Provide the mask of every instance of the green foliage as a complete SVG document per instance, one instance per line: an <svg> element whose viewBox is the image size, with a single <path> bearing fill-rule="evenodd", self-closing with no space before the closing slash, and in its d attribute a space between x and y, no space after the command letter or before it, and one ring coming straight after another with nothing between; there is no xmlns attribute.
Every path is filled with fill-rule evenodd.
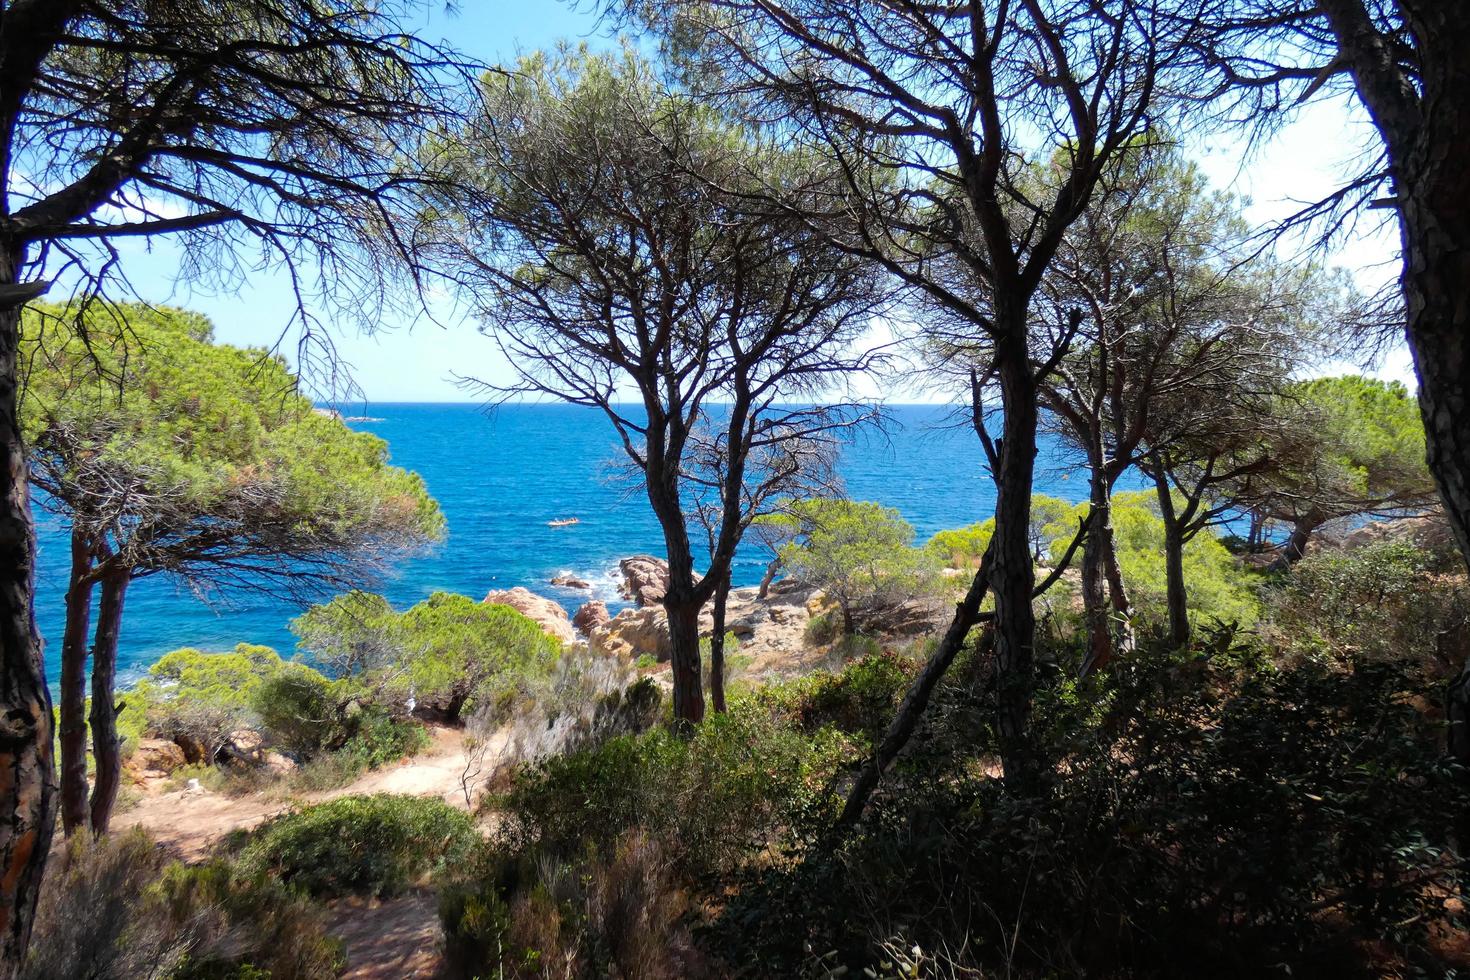
<svg viewBox="0 0 1470 980"><path fill-rule="evenodd" d="M1269 517L1311 529L1329 520L1367 512L1426 506L1437 498L1435 488L1425 461L1425 438L1418 404L1403 385L1354 375L1297 382L1288 389L1279 413L1284 424L1272 438L1271 453L1280 462L1258 493L1260 510Z"/></svg>
<svg viewBox="0 0 1470 980"><path fill-rule="evenodd" d="M148 728L167 738L196 744L202 748L203 761L210 762L233 731L256 725L255 698L264 683L289 672L294 675L312 672L307 667L287 663L271 648L241 643L231 653L206 653L192 647L167 653L150 668L148 676L138 684L132 696L145 704Z"/></svg>
<svg viewBox="0 0 1470 980"><path fill-rule="evenodd" d="M771 712L776 720L812 736L826 727L862 738L869 748L886 729L918 666L917 661L889 653L877 653L854 660L838 674L821 673L764 687L752 695L753 703Z"/></svg>
<svg viewBox="0 0 1470 980"><path fill-rule="evenodd" d="M240 855L240 867L245 874L265 873L294 888L318 897L351 894L384 895L396 893L422 877L469 860L481 843L468 815L436 799L379 794L347 797L312 806L272 819L256 831Z"/></svg>
<svg viewBox="0 0 1470 980"><path fill-rule="evenodd" d="M791 526L796 539L781 547L780 558L793 577L818 586L837 603L842 614L840 633L853 632L855 607L865 603L912 596L930 586L935 566L931 555L912 546L914 530L895 510L870 502L820 498L793 502L787 510L766 520Z"/></svg>
<svg viewBox="0 0 1470 980"><path fill-rule="evenodd" d="M340 944L325 934L321 909L270 880L240 876L228 862L217 860L193 867L168 862L160 848L138 828L93 840L78 834L58 856L42 897L29 957L20 974L26 980L70 980L81 977L109 978L166 977L170 980L239 980L262 977L319 980L337 976L343 964Z"/></svg>
<svg viewBox="0 0 1470 980"><path fill-rule="evenodd" d="M387 465L386 443L315 412L281 358L262 350L212 344L210 324L201 316L176 309L127 305L77 319L74 312L55 307L29 308L24 319L22 425L29 445L31 479L47 491L45 500L77 525L101 535L123 535L129 548L116 547L142 575L156 571L208 576L216 562L225 562L227 578L248 567L268 578L281 567L280 557L292 556L328 567L354 561L365 572L389 552L411 548L443 535L444 519L417 476ZM147 526L146 540L131 532Z"/></svg>
<svg viewBox="0 0 1470 980"><path fill-rule="evenodd" d="M1113 508L1114 537L1119 563L1139 617L1159 623L1167 619L1167 587L1163 562L1164 524L1157 515L1155 495L1149 491L1115 494ZM1219 539L1207 531L1194 536L1183 548L1184 576L1188 593L1191 618L1199 622L1219 621L1248 626L1254 623L1260 612L1255 593L1256 575L1245 570Z"/></svg>
<svg viewBox="0 0 1470 980"><path fill-rule="evenodd" d="M1396 972L1436 971L1434 943L1464 926L1459 906L1442 901L1459 888L1453 838L1468 794L1462 774L1442 760L1439 727L1420 705L1440 692L1394 666L1358 662L1346 673L1308 664L1272 671L1242 656L1183 657L1140 651L1096 689L1062 684L1039 698L1035 730L1052 778L1040 798L1018 800L977 764L994 746L992 735L975 729L976 696L951 686L927 723L931 734L885 780L884 791L856 835L834 854L813 848L792 866L774 866L744 878L709 938L711 949L761 975L797 975L810 956L830 953L829 969L877 968L885 940L953 953L957 975L1130 976L1372 976L1365 949L1392 949Z"/></svg>
<svg viewBox="0 0 1470 980"><path fill-rule="evenodd" d="M1138 621L1160 625L1167 620L1167 584L1163 557L1164 525L1157 512L1157 501L1152 490L1115 494L1111 505L1116 554ZM1199 533L1183 549L1184 569L1191 617L1202 624L1216 620L1248 626L1255 622L1260 612L1255 590L1257 575L1242 568L1222 542L1210 533ZM1058 558L1076 530L1078 520L1086 516L1088 504L1078 504L1050 526L1052 558Z"/></svg>
<svg viewBox="0 0 1470 980"><path fill-rule="evenodd" d="M1438 662L1440 671L1459 670L1470 643L1470 593L1461 574L1445 574L1440 557L1405 541L1386 541L1351 550L1324 550L1298 561L1267 594L1268 634L1286 650L1308 656L1325 655L1334 658L1400 659L1421 664Z"/></svg>
<svg viewBox="0 0 1470 980"><path fill-rule="evenodd" d="M666 845L667 858L687 873L700 874L733 867L758 848L775 841L792 822L810 819L809 810L827 805L826 786L839 755L840 741L830 736L807 738L776 722L748 702L735 699L729 712L708 717L688 739L659 728L639 736L618 736L589 749L546 759L521 771L503 800L508 848L517 852L534 846L544 853L570 858L587 846L606 851L624 833L638 826Z"/></svg>
<svg viewBox="0 0 1470 980"><path fill-rule="evenodd" d="M250 696L250 703L260 723L279 747L292 754L309 759L326 747L338 745L345 736L338 686L316 671L301 664L282 664L280 669L260 681Z"/></svg>
<svg viewBox="0 0 1470 980"><path fill-rule="evenodd" d="M933 554L950 568L963 569L978 567L993 535L995 526L994 517L962 528L939 531L925 544L925 549Z"/></svg>
<svg viewBox="0 0 1470 980"><path fill-rule="evenodd" d="M485 867L440 891L440 916L444 926L447 960L461 976L532 977L548 976L670 978L690 975L690 940L683 922L689 912L689 899L673 875L662 846L646 834L635 830L623 834L607 854L590 852L568 861L550 860L536 853L490 854Z"/></svg>
<svg viewBox="0 0 1470 980"><path fill-rule="evenodd" d="M560 655L560 645L532 620L508 606L478 602L464 595L440 592L399 614L381 597L358 592L346 594L308 611L292 623L302 649L343 667L365 670L362 681L400 702L411 696L455 722L466 708L511 696L530 680L546 674Z"/></svg>

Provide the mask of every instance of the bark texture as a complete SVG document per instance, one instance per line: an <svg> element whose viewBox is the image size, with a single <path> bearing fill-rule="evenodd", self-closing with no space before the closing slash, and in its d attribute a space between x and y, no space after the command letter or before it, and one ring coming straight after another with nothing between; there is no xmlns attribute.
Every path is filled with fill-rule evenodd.
<svg viewBox="0 0 1470 980"><path fill-rule="evenodd" d="M997 374L1001 387L1004 417L997 478L996 524L992 540L990 586L995 598L997 729L1006 787L1024 796L1035 788L1037 774L1029 727L1034 683L1034 566L1029 536L1038 419L1037 390L1027 361L1023 328L997 349Z"/></svg>
<svg viewBox="0 0 1470 980"><path fill-rule="evenodd" d="M88 792L86 747L87 727L85 718L87 687L86 665L94 588L92 546L87 537L74 529L72 533L70 578L66 599L66 616L61 653L59 720L61 814L65 833L69 836L88 827Z"/></svg>
<svg viewBox="0 0 1470 980"><path fill-rule="evenodd" d="M20 316L18 307L0 308L0 470L5 477L0 489L0 646L4 652L0 665L0 979L15 975L25 954L55 820L56 790L52 704L44 679L41 642L35 628L33 608L35 561L35 538L29 503L25 453L18 422L17 361ZM0 285L14 284L18 264L16 253L0 248Z"/></svg>
<svg viewBox="0 0 1470 980"><path fill-rule="evenodd" d="M113 572L101 579L97 629L93 645L92 700L90 715L95 775L90 808L91 827L94 834L103 834L108 830L121 778L120 742L117 731L116 719L120 708L114 701L118 640L125 596L129 580L127 572Z"/></svg>

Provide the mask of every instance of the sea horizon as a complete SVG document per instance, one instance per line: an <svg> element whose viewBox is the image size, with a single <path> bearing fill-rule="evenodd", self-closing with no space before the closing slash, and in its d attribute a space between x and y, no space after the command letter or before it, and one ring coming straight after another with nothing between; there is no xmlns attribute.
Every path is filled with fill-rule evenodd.
<svg viewBox="0 0 1470 980"><path fill-rule="evenodd" d="M353 419L346 424L386 439L393 463L421 474L449 523L446 540L424 554L402 561L377 589L401 609L442 590L481 598L490 590L522 586L561 603L570 613L589 598L605 601L614 612L628 604L618 594L618 560L633 554L664 555L662 535L638 486L617 471L621 453L610 425L598 410L547 401L505 403L488 409L483 402L323 402ZM843 447L838 469L848 496L893 506L915 527L917 544L941 530L984 520L993 511L994 489L982 465L982 452L972 432L951 422L952 405L885 405L893 423L881 433L860 433ZM119 679L131 683L164 653L183 647L225 651L242 642L270 646L289 658L297 651L288 624L303 607L251 593L193 594L187 585L161 576L138 580L130 587L119 650ZM65 523L42 511L38 515L37 617L46 645L46 676L53 685L57 676L69 553ZM1078 465L1054 437L1043 437L1036 492L1076 501L1086 494L1086 480L1069 476ZM736 587L758 583L770 556L746 545L731 570ZM583 591L549 585L552 577L568 574L588 581L593 588ZM575 517L577 525L549 528L548 521Z"/></svg>

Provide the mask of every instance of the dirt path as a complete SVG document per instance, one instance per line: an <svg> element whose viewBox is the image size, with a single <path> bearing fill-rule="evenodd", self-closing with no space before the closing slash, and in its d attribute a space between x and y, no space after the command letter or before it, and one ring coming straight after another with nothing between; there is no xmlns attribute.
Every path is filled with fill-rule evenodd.
<svg viewBox="0 0 1470 980"><path fill-rule="evenodd" d="M304 803L320 802L340 797L384 792L437 797L462 809L468 809L460 781L467 759L463 731L455 729L432 727L433 743L426 751L399 764L370 772L352 783L327 792L286 799L266 792L236 798L204 790L185 790L146 795L137 806L117 816L116 824L121 828L141 826L166 850L187 862L204 859L229 832L240 829L250 829L277 814Z"/></svg>
<svg viewBox="0 0 1470 980"><path fill-rule="evenodd" d="M334 790L290 800L264 793L235 798L201 789L147 795L136 807L118 816L120 827L143 826L165 850L188 862L205 859L229 832L252 828L293 806L353 795L388 793L438 797L460 809L468 809L461 781L468 757L462 730L434 727L432 747L398 765L373 771L352 783ZM342 977L357 980L398 980L402 978L435 978L443 975L442 933L434 893L420 890L384 901L350 898L331 903L328 913L328 931L344 941L348 965Z"/></svg>

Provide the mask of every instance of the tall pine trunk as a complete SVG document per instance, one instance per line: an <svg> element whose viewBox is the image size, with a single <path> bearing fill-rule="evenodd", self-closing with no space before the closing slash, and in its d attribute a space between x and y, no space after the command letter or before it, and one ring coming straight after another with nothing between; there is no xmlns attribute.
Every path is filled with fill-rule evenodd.
<svg viewBox="0 0 1470 980"><path fill-rule="evenodd" d="M1093 461L1089 491L1090 531L1084 544L1081 571L1081 589L1088 641L1088 652L1082 667L1083 676L1106 667L1113 655L1113 642L1107 592L1106 546L1111 540L1112 531L1110 497L1105 479L1100 470L1100 461Z"/></svg>
<svg viewBox="0 0 1470 980"><path fill-rule="evenodd" d="M74 528L71 537L71 563L69 585L66 597L66 617L61 652L59 719L61 816L67 836L86 829L88 822L88 792L86 734L86 667L94 588L92 543L86 535Z"/></svg>
<svg viewBox="0 0 1470 980"><path fill-rule="evenodd" d="M125 596L130 579L127 570L111 572L101 578L98 620L92 655L92 699L90 715L95 773L90 812L93 833L100 835L108 830L121 778L120 742L116 724L119 708L114 701L118 641Z"/></svg>
<svg viewBox="0 0 1470 980"><path fill-rule="evenodd" d="M15 976L25 955L55 822L56 790L52 704L44 678L41 643L34 621L35 536L29 503L26 461L18 416L18 358L20 306L0 308L0 635L0 783L0 979ZM14 285L21 258L15 248L0 248L0 285Z"/></svg>
<svg viewBox="0 0 1470 980"><path fill-rule="evenodd" d="M1191 631L1188 615L1188 599L1183 566L1184 531L1176 507L1168 477L1161 466L1153 476L1165 534L1164 552L1165 558L1167 605L1170 643L1179 649L1190 643Z"/></svg>
<svg viewBox="0 0 1470 980"><path fill-rule="evenodd" d="M722 713L726 711L725 686L725 627L728 598L731 586L730 571L726 570L721 577L714 593L713 612L713 626L710 639L710 703L713 710Z"/></svg>
<svg viewBox="0 0 1470 980"><path fill-rule="evenodd" d="M997 495L990 584L995 601L997 728L1006 787L1022 795L1035 791L1039 774L1029 729L1035 680L1034 655L1035 620L1033 607L1034 565L1029 536L1038 418L1037 391L1028 360L1024 329L1017 329L997 347L996 373L1000 383L1004 416L997 472Z"/></svg>
<svg viewBox="0 0 1470 980"><path fill-rule="evenodd" d="M671 587L663 600L670 634L671 654L671 679L673 687L673 713L676 722L688 725L698 724L704 719L705 703L702 690L698 626L700 603L686 595L676 596Z"/></svg>

